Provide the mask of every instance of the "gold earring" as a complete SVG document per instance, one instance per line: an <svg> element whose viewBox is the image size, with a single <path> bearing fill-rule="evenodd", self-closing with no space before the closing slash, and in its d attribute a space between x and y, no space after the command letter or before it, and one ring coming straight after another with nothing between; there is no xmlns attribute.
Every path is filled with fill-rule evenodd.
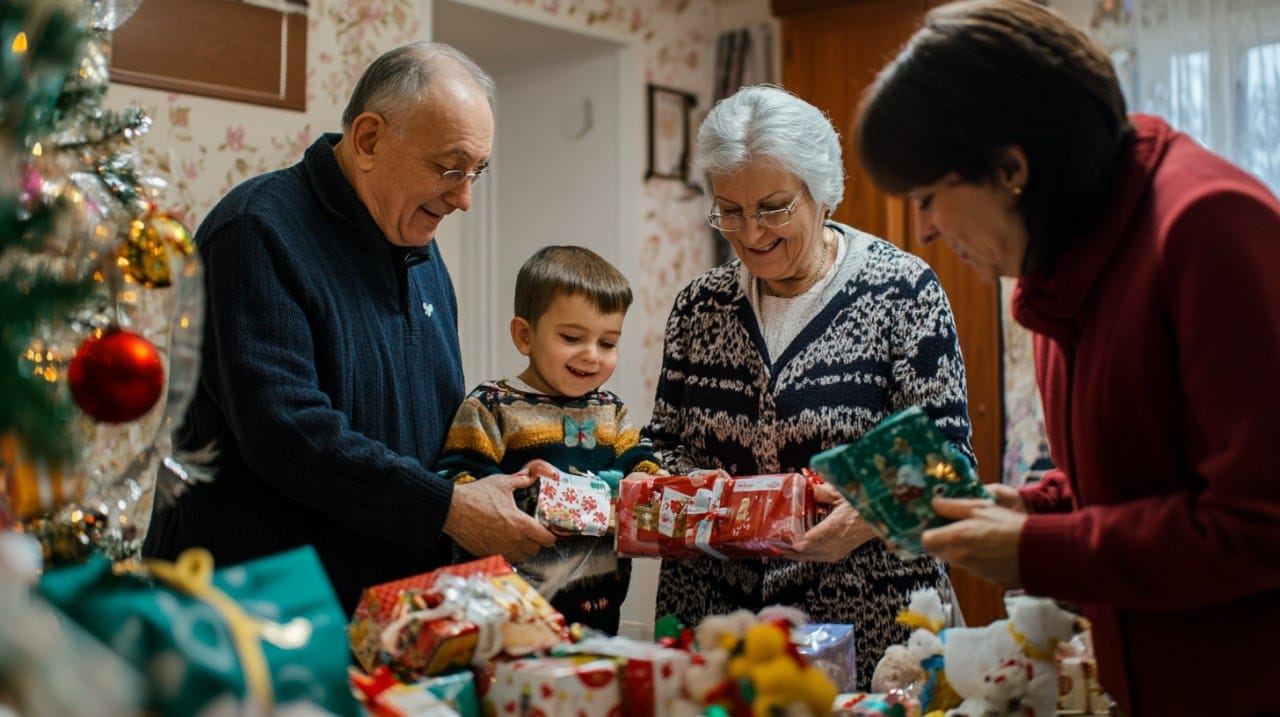
<svg viewBox="0 0 1280 717"><path fill-rule="evenodd" d="M1012 188L1012 192L1015 197L1021 196L1023 192L1023 188L1021 185L1017 185Z"/></svg>

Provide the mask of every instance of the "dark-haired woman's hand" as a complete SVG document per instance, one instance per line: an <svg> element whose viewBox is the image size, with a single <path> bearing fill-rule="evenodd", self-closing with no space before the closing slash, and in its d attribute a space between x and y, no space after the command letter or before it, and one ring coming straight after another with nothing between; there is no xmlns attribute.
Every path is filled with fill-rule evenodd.
<svg viewBox="0 0 1280 717"><path fill-rule="evenodd" d="M1026 505L1017 489L1000 483L988 483L985 487L995 500L996 505L1021 513L1027 513Z"/></svg>
<svg viewBox="0 0 1280 717"><path fill-rule="evenodd" d="M932 505L939 516L951 519L956 522L925 531L922 536L923 547L931 554L951 564L959 566L1008 589L1020 588L1019 550L1021 531L1027 519L1027 513L993 504L990 500L934 498Z"/></svg>

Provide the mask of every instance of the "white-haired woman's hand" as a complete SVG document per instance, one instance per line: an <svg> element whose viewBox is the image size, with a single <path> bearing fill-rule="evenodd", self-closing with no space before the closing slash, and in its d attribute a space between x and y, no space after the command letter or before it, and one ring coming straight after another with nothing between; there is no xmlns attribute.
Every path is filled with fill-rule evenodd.
<svg viewBox="0 0 1280 717"><path fill-rule="evenodd" d="M814 487L815 497L818 503L831 506L830 512L795 542L791 548L782 548L781 555L791 560L815 562L833 562L841 560L869 540L878 539L879 535L841 495L830 485L824 482L817 482Z"/></svg>

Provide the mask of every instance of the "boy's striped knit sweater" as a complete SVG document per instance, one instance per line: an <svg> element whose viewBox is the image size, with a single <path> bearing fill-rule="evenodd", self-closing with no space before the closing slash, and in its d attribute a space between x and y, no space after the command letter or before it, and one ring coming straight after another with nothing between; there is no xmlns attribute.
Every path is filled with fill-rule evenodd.
<svg viewBox="0 0 1280 717"><path fill-rule="evenodd" d="M436 468L441 474L458 482L467 482L491 475L515 473L531 460L542 459L564 472L582 474L616 471L623 476L633 472L658 473L659 467L647 439L642 440L618 395L600 389L578 399L543 395L517 379L484 382L469 393L455 416ZM542 592L569 622L580 622L609 633L617 633L621 607L629 585L630 561L617 559L611 537L568 536L559 538L556 544L517 566L519 573ZM515 492L516 503L531 516L536 512L538 484Z"/></svg>
<svg viewBox="0 0 1280 717"><path fill-rule="evenodd" d="M455 415L436 469L443 475L460 483L490 475L514 473L533 459L542 459L565 472L581 474L613 470L626 474L634 472L657 473L658 466L648 440L641 440L638 427L632 424L622 400L614 393L600 389L577 399L540 394L516 379L484 382L470 392ZM531 516L536 505L536 491L529 490L520 504Z"/></svg>

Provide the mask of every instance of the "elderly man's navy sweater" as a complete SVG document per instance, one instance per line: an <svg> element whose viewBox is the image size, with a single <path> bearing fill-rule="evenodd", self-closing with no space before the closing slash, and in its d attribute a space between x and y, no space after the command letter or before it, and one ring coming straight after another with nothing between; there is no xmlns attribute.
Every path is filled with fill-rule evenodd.
<svg viewBox="0 0 1280 717"><path fill-rule="evenodd" d="M436 245L411 250L390 245L342 173L332 150L340 135L326 135L315 142L298 165L248 180L229 193L207 216L196 235L206 275L206 316L200 381L181 435L182 446L191 450L213 442L218 452L215 481L195 486L171 508L156 513L144 552L167 558L192 545L210 548L220 566L307 544L315 546L342 603L349 612L365 586L428 570L448 561L449 551L439 544L453 486L430 470L463 393L455 292Z"/></svg>

